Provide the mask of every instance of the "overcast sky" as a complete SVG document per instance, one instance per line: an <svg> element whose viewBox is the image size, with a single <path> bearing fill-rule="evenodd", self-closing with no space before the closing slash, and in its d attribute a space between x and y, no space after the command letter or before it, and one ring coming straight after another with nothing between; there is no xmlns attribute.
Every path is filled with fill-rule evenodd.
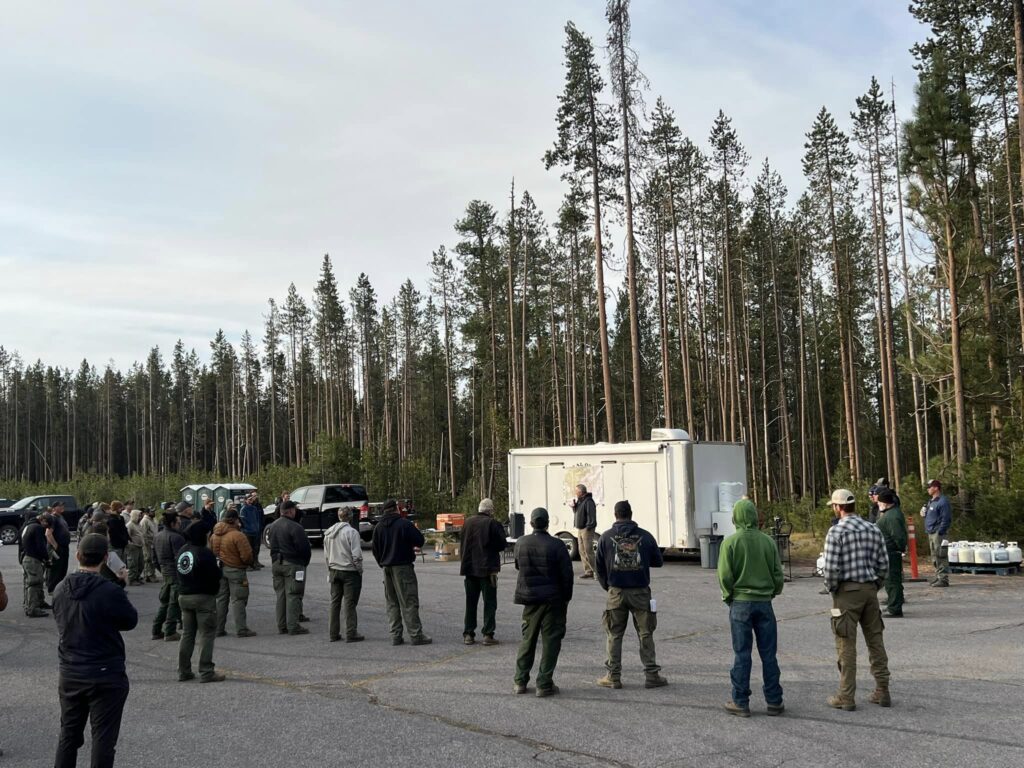
<svg viewBox="0 0 1024 768"><path fill-rule="evenodd" d="M554 114L562 84L563 26L570 19L602 45L606 28L603 0L556 0L395 2L173 0L62 2L4 2L0 39L0 344L31 360L74 367L82 360L128 366L158 344L166 355L179 337L205 357L217 327L235 343L247 327L260 339L267 297L283 297L290 281L309 297L324 253L330 253L344 294L363 270L386 300L408 276L425 289L430 250L455 241L452 225L470 199L482 198L504 207L510 180L533 194L550 220L562 193L556 172L545 172L539 158L554 139ZM752 158L751 175L767 156L792 191L802 189L800 162L805 132L823 104L843 123L873 74L886 84L894 78L903 116L909 116L914 78L908 47L924 34L897 0L633 0L633 42L651 86L649 105L660 94L674 110L685 133L704 146L714 115L725 109Z"/></svg>

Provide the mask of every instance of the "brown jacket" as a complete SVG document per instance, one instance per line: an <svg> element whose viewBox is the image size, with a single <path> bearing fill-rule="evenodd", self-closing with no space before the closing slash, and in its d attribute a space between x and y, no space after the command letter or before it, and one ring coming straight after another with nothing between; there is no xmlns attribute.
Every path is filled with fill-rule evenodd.
<svg viewBox="0 0 1024 768"><path fill-rule="evenodd" d="M210 539L210 547L220 562L226 566L241 569L246 568L253 563L253 553L247 537L243 534L239 528L222 521L217 523Z"/></svg>

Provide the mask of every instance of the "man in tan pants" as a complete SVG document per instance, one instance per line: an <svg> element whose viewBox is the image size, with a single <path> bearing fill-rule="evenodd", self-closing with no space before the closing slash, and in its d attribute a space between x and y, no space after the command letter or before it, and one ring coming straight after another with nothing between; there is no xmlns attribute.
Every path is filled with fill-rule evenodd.
<svg viewBox="0 0 1024 768"><path fill-rule="evenodd" d="M583 579L594 579L594 549L596 537L596 505L591 494L583 484L576 485L576 499L573 506L574 512L574 523L577 530L580 558L584 568Z"/></svg>
<svg viewBox="0 0 1024 768"><path fill-rule="evenodd" d="M891 707L888 662L883 640L884 625L878 600L877 593L888 571L888 558L883 536L876 526L855 513L855 496L849 490L839 489L832 494L831 502L833 510L839 517L839 522L831 528L826 536L823 571L827 588L832 595L831 623L836 645L840 675L839 691L827 700L829 706L847 711L855 711L857 626L861 628L867 646L872 675L877 685L869 700L883 707Z"/></svg>

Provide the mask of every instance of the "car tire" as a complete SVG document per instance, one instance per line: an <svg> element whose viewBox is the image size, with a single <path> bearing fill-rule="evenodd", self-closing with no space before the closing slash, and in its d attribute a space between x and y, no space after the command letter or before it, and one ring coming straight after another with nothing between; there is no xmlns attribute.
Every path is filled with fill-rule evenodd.
<svg viewBox="0 0 1024 768"><path fill-rule="evenodd" d="M8 524L6 525L0 526L0 541L5 546L10 546L17 543L19 530L16 526Z"/></svg>
<svg viewBox="0 0 1024 768"><path fill-rule="evenodd" d="M563 533L558 534L558 538L565 544L569 552L570 558L572 560L579 560L579 548L578 541L575 537L568 533L563 532Z"/></svg>

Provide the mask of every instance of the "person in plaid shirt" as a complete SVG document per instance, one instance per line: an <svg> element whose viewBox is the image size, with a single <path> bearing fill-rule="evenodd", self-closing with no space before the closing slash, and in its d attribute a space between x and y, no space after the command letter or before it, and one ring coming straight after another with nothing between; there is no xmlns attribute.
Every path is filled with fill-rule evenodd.
<svg viewBox="0 0 1024 768"><path fill-rule="evenodd" d="M867 647L872 674L877 684L869 700L884 707L891 707L888 662L883 640L884 625L877 596L877 592L888 570L888 558L883 537L878 527L855 513L855 495L846 489L839 489L832 494L831 505L840 520L826 535L823 570L826 586L832 597L831 625L836 642L840 679L838 694L826 699L829 706L847 711L855 711L857 626L861 627Z"/></svg>

